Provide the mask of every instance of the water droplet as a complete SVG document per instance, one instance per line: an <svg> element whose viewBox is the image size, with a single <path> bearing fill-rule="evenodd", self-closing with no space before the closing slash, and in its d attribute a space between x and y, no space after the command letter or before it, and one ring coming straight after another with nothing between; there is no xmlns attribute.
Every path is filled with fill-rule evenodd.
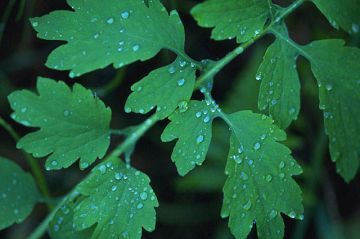
<svg viewBox="0 0 360 239"><path fill-rule="evenodd" d="M110 24L114 23L114 18L112 17L110 18L106 21L109 25Z"/></svg>
<svg viewBox="0 0 360 239"><path fill-rule="evenodd" d="M260 73L259 72L256 76L256 80L259 81L262 79L262 74Z"/></svg>
<svg viewBox="0 0 360 239"><path fill-rule="evenodd" d="M168 71L171 75L172 74L176 72L176 68L174 66L170 66L172 67L169 67Z"/></svg>
<svg viewBox="0 0 360 239"><path fill-rule="evenodd" d="M266 176L266 180L267 182L271 182L272 180L272 175L269 174Z"/></svg>
<svg viewBox="0 0 360 239"><path fill-rule="evenodd" d="M196 142L199 144L203 142L204 140L204 136L203 135L199 135L196 139Z"/></svg>
<svg viewBox="0 0 360 239"><path fill-rule="evenodd" d="M95 38L93 39L96 39L100 36L97 32L96 35L95 33L93 37Z"/></svg>
<svg viewBox="0 0 360 239"><path fill-rule="evenodd" d="M271 210L271 212L269 214L270 219L272 219L276 217L278 213L277 212L276 210Z"/></svg>
<svg viewBox="0 0 360 239"><path fill-rule="evenodd" d="M238 149L238 153L241 154L244 150L244 149L243 145L240 145Z"/></svg>
<svg viewBox="0 0 360 239"><path fill-rule="evenodd" d="M247 174L245 172L241 172L240 176L243 180L247 180L249 178Z"/></svg>
<svg viewBox="0 0 360 239"><path fill-rule="evenodd" d="M116 173L115 174L115 179L120 180L122 178L122 174L118 172Z"/></svg>
<svg viewBox="0 0 360 239"><path fill-rule="evenodd" d="M130 14L129 13L128 11L125 11L121 13L122 20L123 19L128 19Z"/></svg>
<svg viewBox="0 0 360 239"><path fill-rule="evenodd" d="M86 168L90 165L86 162L82 162L81 164L81 168L85 169Z"/></svg>
<svg viewBox="0 0 360 239"><path fill-rule="evenodd" d="M123 51L123 47L120 47L117 49L118 51L119 52Z"/></svg>
<svg viewBox="0 0 360 239"><path fill-rule="evenodd" d="M14 209L14 214L18 214L19 212L19 210L18 209Z"/></svg>
<svg viewBox="0 0 360 239"><path fill-rule="evenodd" d="M208 116L207 114L203 121L204 123L208 123L210 120L209 114Z"/></svg>
<svg viewBox="0 0 360 239"><path fill-rule="evenodd" d="M126 113L130 113L132 111L130 107L126 107L125 110Z"/></svg>
<svg viewBox="0 0 360 239"><path fill-rule="evenodd" d="M38 22L33 22L32 25L33 27L37 27L38 26Z"/></svg>
<svg viewBox="0 0 360 239"><path fill-rule="evenodd" d="M182 114L183 113L187 111L188 109L188 102L186 101L182 101L178 104L179 110Z"/></svg>
<svg viewBox="0 0 360 239"><path fill-rule="evenodd" d="M99 170L103 175L106 171L106 166L104 165L100 165L98 169L99 169Z"/></svg>
<svg viewBox="0 0 360 239"><path fill-rule="evenodd" d="M185 79L183 78L179 79L177 82L178 86L183 86L185 83Z"/></svg>
<svg viewBox="0 0 360 239"><path fill-rule="evenodd" d="M202 114L201 112L197 112L196 115L197 118L200 118Z"/></svg>
<svg viewBox="0 0 360 239"><path fill-rule="evenodd" d="M249 210L251 208L252 204L250 200L248 200L246 204L243 205L243 207L245 210Z"/></svg>
<svg viewBox="0 0 360 239"><path fill-rule="evenodd" d="M291 218L295 218L296 217L296 213L293 211L292 210L289 214L290 219Z"/></svg>
<svg viewBox="0 0 360 239"><path fill-rule="evenodd" d="M238 47L235 49L235 53L239 55L240 54L244 52L244 48L242 47Z"/></svg>
<svg viewBox="0 0 360 239"><path fill-rule="evenodd" d="M283 161L281 161L279 165L280 169L281 169L285 167L285 162Z"/></svg>
<svg viewBox="0 0 360 239"><path fill-rule="evenodd" d="M334 87L330 84L328 84L327 83L326 88L327 91L331 91L333 88Z"/></svg>
<svg viewBox="0 0 360 239"><path fill-rule="evenodd" d="M140 198L143 200L146 200L148 196L149 195L145 192L143 192L140 194Z"/></svg>
<svg viewBox="0 0 360 239"><path fill-rule="evenodd" d="M113 192L117 190L117 186L115 185L114 186L113 185L111 189Z"/></svg>
<svg viewBox="0 0 360 239"><path fill-rule="evenodd" d="M275 99L274 98L271 102L272 105L276 105L277 104L277 100Z"/></svg>
<svg viewBox="0 0 360 239"><path fill-rule="evenodd" d="M260 149L261 146L259 142L256 142L254 145L254 150L256 150Z"/></svg>
<svg viewBox="0 0 360 239"><path fill-rule="evenodd" d="M27 111L27 107L25 107L21 109L21 112L24 113Z"/></svg>
<svg viewBox="0 0 360 239"><path fill-rule="evenodd" d="M70 115L70 111L68 110L64 110L64 112L63 113L65 117L69 116Z"/></svg>
<svg viewBox="0 0 360 239"><path fill-rule="evenodd" d="M138 210L139 209L143 208L144 205L141 203L140 202L137 206Z"/></svg>
<svg viewBox="0 0 360 239"><path fill-rule="evenodd" d="M290 108L289 110L289 114L294 114L295 112L295 108Z"/></svg>
<svg viewBox="0 0 360 239"><path fill-rule="evenodd" d="M57 166L58 164L58 162L54 160L54 161L51 162L52 167L53 166Z"/></svg>
<svg viewBox="0 0 360 239"><path fill-rule="evenodd" d="M352 30L354 33L358 33L360 30L360 25L354 23L353 25L352 23Z"/></svg>
<svg viewBox="0 0 360 239"><path fill-rule="evenodd" d="M53 227L54 231L59 231L59 225L57 224L56 223Z"/></svg>
<svg viewBox="0 0 360 239"><path fill-rule="evenodd" d="M136 52L140 49L140 46L136 44L136 45L133 46L132 49L135 53Z"/></svg>
<svg viewBox="0 0 360 239"><path fill-rule="evenodd" d="M181 67L185 67L187 63L186 61L179 61L180 68Z"/></svg>

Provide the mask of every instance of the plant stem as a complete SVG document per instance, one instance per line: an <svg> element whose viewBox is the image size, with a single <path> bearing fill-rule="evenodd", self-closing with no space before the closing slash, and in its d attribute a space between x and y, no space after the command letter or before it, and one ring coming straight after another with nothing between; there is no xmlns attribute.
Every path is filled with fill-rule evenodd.
<svg viewBox="0 0 360 239"><path fill-rule="evenodd" d="M55 215L58 210L62 207L67 200L71 200L75 199L78 195L78 193L75 189L68 194L68 195L64 197L61 201L42 222L32 233L28 238L29 239L36 239L41 238L48 228L48 226L51 221Z"/></svg>
<svg viewBox="0 0 360 239"><path fill-rule="evenodd" d="M136 130L131 133L126 139L125 141L121 143L118 147L114 149L110 155L107 157L117 157L124 153L130 146L134 145L141 136L155 124L159 121L159 119L155 112L155 114L143 122L143 123L136 127Z"/></svg>
<svg viewBox="0 0 360 239"><path fill-rule="evenodd" d="M126 67L122 67L124 68L120 68L116 73L115 77L107 84L103 87L97 90L98 97L99 96L105 96L109 94L115 90L123 81L125 76L126 71Z"/></svg>
<svg viewBox="0 0 360 239"><path fill-rule="evenodd" d="M327 137L324 132L324 128L320 128L316 141L317 143L315 147L311 156L310 168L312 173L306 175L308 176L305 180L305 187L308 188L311 193L315 193L320 182L320 178L322 177L323 162L325 157L325 155L327 148ZM293 239L300 239L304 238L306 231L314 212L314 205L308 205L305 209L305 216L303 221L297 223L294 232L292 236Z"/></svg>
<svg viewBox="0 0 360 239"><path fill-rule="evenodd" d="M32 173L33 174L38 186L40 191L42 194L46 199L50 198L50 194L46 180L44 175L37 161L31 156L22 150L22 152L26 161L30 168ZM4 128L16 142L18 141L20 137L19 136L16 132L11 126L11 125L7 123L4 119L0 117L0 126ZM49 209L51 209L51 205L47 204Z"/></svg>

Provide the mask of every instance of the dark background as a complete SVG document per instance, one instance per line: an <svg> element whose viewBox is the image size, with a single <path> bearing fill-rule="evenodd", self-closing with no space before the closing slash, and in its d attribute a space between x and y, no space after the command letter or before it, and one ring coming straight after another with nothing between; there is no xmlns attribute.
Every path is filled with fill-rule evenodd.
<svg viewBox="0 0 360 239"><path fill-rule="evenodd" d="M76 81L93 90L113 110L112 128L122 128L142 122L147 117L134 114L124 114L123 107L132 84L148 74L151 70L170 62L175 56L163 50L154 58L145 62L138 62L117 71L111 67L89 73L79 78L69 79L66 72L61 72L49 69L44 66L48 54L61 43L37 39L28 21L29 17L40 16L57 9L70 9L64 1L26 0L1 0L0 5L1 22L0 29L2 35L0 45L0 116L10 122L21 136L31 131L15 123L8 117L11 112L6 98L9 93L17 89L27 88L33 90L38 75L65 81L71 85ZM167 121L156 124L140 141L132 158L132 165L148 174L161 205L157 210L157 226L155 231L151 233L143 232L143 238L167 238L178 239L209 238L220 239L233 238L227 227L227 221L219 217L222 201L222 186L225 180L224 167L227 155L229 133L227 127L221 122L215 121L213 139L207 159L202 167L198 167L185 177L179 177L170 158L173 143L160 143L160 135ZM297 61L302 87L301 117L288 128L288 140L284 143L293 150L294 157L303 167L304 173L296 178L303 191L305 211L305 220L301 221L290 220L285 215L286 231L285 238L299 239L304 238L338 238L355 239L360 238L360 205L359 176L347 185L336 172L335 166L330 159L326 142L320 140L323 129L322 114L318 108L317 88L307 61L301 58ZM260 83L255 80L256 72L266 48L273 40L273 36L266 36L251 47L243 54L223 69L216 77L214 88L214 97L227 112L248 109L257 110L257 95ZM199 28L189 14L189 10L199 1L191 0L163 0L168 9L178 9L186 29L186 52L195 59L219 59L236 47L235 41L223 41L217 42L210 39L210 29ZM301 45L317 39L332 38L344 38L349 45L360 46L360 35L351 36L340 30L333 29L322 14L310 3L306 3L286 19L291 37ZM45 172L53 197L62 197L89 171L81 172L76 164L67 170ZM22 224L0 232L0 238L25 238L47 214L47 209L42 205L38 205L28 219ZM0 155L13 160L20 164L25 170L29 169L11 137L0 127ZM112 147L121 142L122 137L114 137ZM287 6L290 1L275 1L283 6ZM248 238L256 238L255 227ZM116 87L109 87L110 82L117 82ZM44 159L40 159L40 164L44 165ZM7 19L5 11L10 10ZM14 6L8 7L12 1ZM317 168L315 161L320 163ZM198 92L193 97L198 98Z"/></svg>

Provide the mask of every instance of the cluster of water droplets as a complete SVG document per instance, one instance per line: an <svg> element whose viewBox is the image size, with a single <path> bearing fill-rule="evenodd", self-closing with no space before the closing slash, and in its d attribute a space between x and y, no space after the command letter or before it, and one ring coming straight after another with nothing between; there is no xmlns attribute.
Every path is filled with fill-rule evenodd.
<svg viewBox="0 0 360 239"><path fill-rule="evenodd" d="M156 199L155 195L152 189L147 185L148 183L143 177L139 171L130 168L120 169L110 161L99 165L95 169L99 175L95 180L102 186L95 189L96 193L102 193L106 199L110 201L107 205L113 207L113 209L107 208L108 209L103 208L104 204L95 201L90 205L91 211L97 211L99 216L98 221L105 220L102 218L107 218L109 225L112 225L119 221L121 217L127 216L131 225L131 220L136 220L135 217L141 216L141 211L145 208L148 201L155 201ZM85 218L89 215L83 210L85 212L79 215L80 218ZM69 211L68 207L64 206L64 209L60 209L66 214L63 210ZM107 183L102 183L105 177L108 181ZM111 219L108 219L110 213L113 214ZM128 234L127 229L122 233ZM80 209L79 204L76 210ZM77 227L74 223L73 228ZM80 227L85 228L84 224ZM74 221L78 220L76 217ZM57 225L60 226L59 222Z"/></svg>

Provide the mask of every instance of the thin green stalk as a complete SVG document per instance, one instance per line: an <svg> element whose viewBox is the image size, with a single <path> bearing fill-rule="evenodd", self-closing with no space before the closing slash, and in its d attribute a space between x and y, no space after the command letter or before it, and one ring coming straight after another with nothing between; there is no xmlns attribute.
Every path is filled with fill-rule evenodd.
<svg viewBox="0 0 360 239"><path fill-rule="evenodd" d="M315 193L316 192L320 182L320 178L322 177L322 172L325 155L327 148L327 137L324 132L324 128L321 128L318 134L319 134L316 140L316 144L311 157L310 167L312 174L307 174L307 178L305 180L305 187L308 188L311 193ZM294 232L291 239L303 239L304 237L312 217L314 212L314 205L308 205L305 209L305 216L303 221L297 222Z"/></svg>
<svg viewBox="0 0 360 239"><path fill-rule="evenodd" d="M42 222L32 233L28 238L29 239L36 239L41 238L48 228L48 226L51 221L55 215L58 210L62 207L67 200L71 200L75 199L78 195L78 193L75 189L68 194L68 195L64 197L61 201Z"/></svg>
<svg viewBox="0 0 360 239"><path fill-rule="evenodd" d="M126 67L122 67L124 68L119 69L116 74L114 78L107 84L103 87L97 90L98 97L99 96L105 96L109 94L115 90L123 81L125 77L126 69Z"/></svg>
<svg viewBox="0 0 360 239"><path fill-rule="evenodd" d="M159 119L155 112L155 114L143 122L143 123L136 127L136 130L131 133L126 139L125 141L121 143L118 147L114 149L110 155L107 157L116 157L126 152L127 149L132 146L137 142L139 138L143 136L143 134L159 121Z"/></svg>
<svg viewBox="0 0 360 239"><path fill-rule="evenodd" d="M33 174L38 186L40 191L45 198L50 198L50 194L46 180L44 175L38 163L33 157L26 153L26 152L22 151L23 154L25 159L31 170L32 174ZM20 137L19 136L16 132L11 126L11 125L7 123L4 119L0 117L0 126L4 128L16 142L18 141ZM52 207L48 204L49 210Z"/></svg>

